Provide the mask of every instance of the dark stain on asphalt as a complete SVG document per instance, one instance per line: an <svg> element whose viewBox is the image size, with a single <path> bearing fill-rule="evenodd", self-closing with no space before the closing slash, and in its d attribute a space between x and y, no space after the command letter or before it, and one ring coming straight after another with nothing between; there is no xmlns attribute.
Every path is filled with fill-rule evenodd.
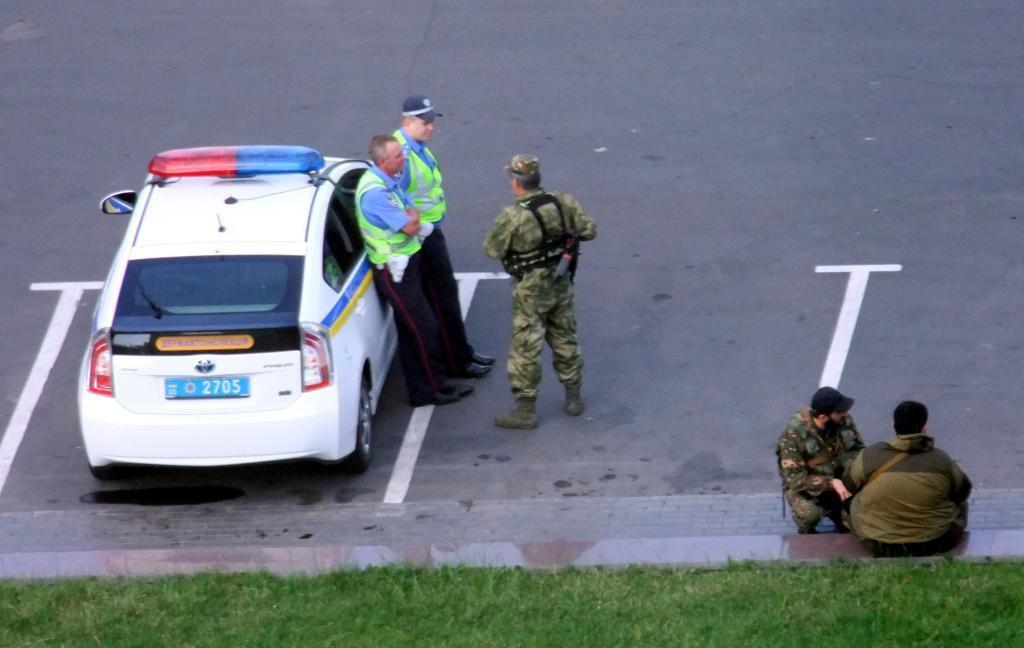
<svg viewBox="0 0 1024 648"><path fill-rule="evenodd" d="M478 455L478 459L485 460L487 460L491 458L490 454L484 453L483 453Z"/></svg>
<svg viewBox="0 0 1024 648"><path fill-rule="evenodd" d="M567 480L558 480L553 483L554 487L559 489L566 488L572 486L572 482Z"/></svg>
<svg viewBox="0 0 1024 648"><path fill-rule="evenodd" d="M673 297L669 294L665 293L658 293L653 295L653 301L663 301L671 299Z"/></svg>
<svg viewBox="0 0 1024 648"><path fill-rule="evenodd" d="M364 487L344 487L339 489L335 492L334 499L335 503L345 503L350 501L361 495L364 495L372 492L372 489Z"/></svg>
<svg viewBox="0 0 1024 648"><path fill-rule="evenodd" d="M239 498L245 495L245 491L237 488L220 486L186 486L182 487L163 487L98 491L85 494L79 498L79 502L101 504L127 504L145 506L166 506L206 504Z"/></svg>
<svg viewBox="0 0 1024 648"><path fill-rule="evenodd" d="M665 479L674 487L677 493L696 490L705 487L711 482L738 478L742 476L738 473L726 470L718 454L712 451L702 451L692 456L681 464L674 473Z"/></svg>
<svg viewBox="0 0 1024 648"><path fill-rule="evenodd" d="M303 540L311 538L313 535L313 533L306 533L299 536L299 539Z"/></svg>
<svg viewBox="0 0 1024 648"><path fill-rule="evenodd" d="M616 479L617 475L613 473L608 473L601 477L600 481L608 481Z"/></svg>
<svg viewBox="0 0 1024 648"><path fill-rule="evenodd" d="M323 494L318 491L306 489L293 489L289 493L299 498L298 504L302 506L314 505L320 503L323 498Z"/></svg>
<svg viewBox="0 0 1024 648"><path fill-rule="evenodd" d="M510 461L510 456L506 455L496 455L494 458L496 462L502 463Z"/></svg>

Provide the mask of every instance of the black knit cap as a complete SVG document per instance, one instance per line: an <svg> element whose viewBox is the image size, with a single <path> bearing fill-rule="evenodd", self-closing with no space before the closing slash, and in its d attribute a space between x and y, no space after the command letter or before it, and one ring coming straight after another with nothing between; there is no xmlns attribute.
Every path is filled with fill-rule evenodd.
<svg viewBox="0 0 1024 648"><path fill-rule="evenodd" d="M854 403L854 399L844 395L838 390L833 387L826 386L818 389L813 396L810 403L810 408L817 414L846 413L851 409Z"/></svg>

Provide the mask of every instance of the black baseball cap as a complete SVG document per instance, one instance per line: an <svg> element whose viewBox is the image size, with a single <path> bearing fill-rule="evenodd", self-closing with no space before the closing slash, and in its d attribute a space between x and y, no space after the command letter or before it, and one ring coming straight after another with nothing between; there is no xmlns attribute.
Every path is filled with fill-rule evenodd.
<svg viewBox="0 0 1024 648"><path fill-rule="evenodd" d="M843 394L838 390L833 387L826 386L818 389L813 396L810 403L810 408L817 414L846 413L851 409L854 403L854 399Z"/></svg>

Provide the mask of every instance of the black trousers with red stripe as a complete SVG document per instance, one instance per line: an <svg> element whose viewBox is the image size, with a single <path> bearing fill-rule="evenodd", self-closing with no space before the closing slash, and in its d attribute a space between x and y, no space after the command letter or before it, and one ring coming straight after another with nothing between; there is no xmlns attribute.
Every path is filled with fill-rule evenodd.
<svg viewBox="0 0 1024 648"><path fill-rule="evenodd" d="M373 278L378 293L392 305L398 336L398 351L410 402L414 407L430 403L432 395L441 390L446 378L439 342L439 332L433 309L426 299L422 285L420 254L414 254L410 259L401 281L395 282L387 268L374 269Z"/></svg>
<svg viewBox="0 0 1024 648"><path fill-rule="evenodd" d="M446 368L450 375L458 376L471 361L474 351L468 341L459 301L458 288L444 235L440 227L436 225L433 233L423 241L421 250L423 290L433 311L438 324L442 357Z"/></svg>

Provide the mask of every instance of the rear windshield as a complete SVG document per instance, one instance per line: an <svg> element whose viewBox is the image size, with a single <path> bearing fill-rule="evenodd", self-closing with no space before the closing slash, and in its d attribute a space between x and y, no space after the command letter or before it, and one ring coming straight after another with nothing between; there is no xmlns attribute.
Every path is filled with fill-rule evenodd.
<svg viewBox="0 0 1024 648"><path fill-rule="evenodd" d="M115 314L113 327L120 331L189 330L215 330L225 328L243 328L283 326L297 323L303 262L302 256L232 255L167 258L136 260L128 263Z"/></svg>

